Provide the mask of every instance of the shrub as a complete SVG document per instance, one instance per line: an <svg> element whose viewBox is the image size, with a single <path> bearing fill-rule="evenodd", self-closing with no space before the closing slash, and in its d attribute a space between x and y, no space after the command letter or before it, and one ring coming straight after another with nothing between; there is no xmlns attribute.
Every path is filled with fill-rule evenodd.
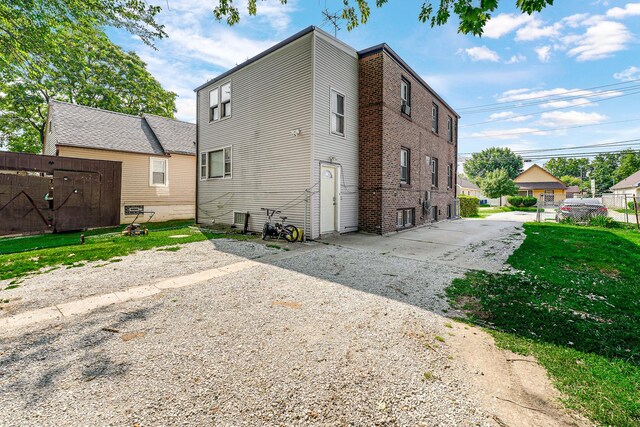
<svg viewBox="0 0 640 427"><path fill-rule="evenodd" d="M630 201L629 200L628 205L629 210L634 211L635 211L634 201ZM638 203L639 208L640 210L640 200Z"/></svg>
<svg viewBox="0 0 640 427"><path fill-rule="evenodd" d="M535 206L537 202L537 198L532 196L526 196L528 197L523 197L522 203L524 207L530 207Z"/></svg>
<svg viewBox="0 0 640 427"><path fill-rule="evenodd" d="M477 197L464 195L459 195L458 198L460 201L460 215L463 217L472 217L478 215L478 208L479 200Z"/></svg>
<svg viewBox="0 0 640 427"><path fill-rule="evenodd" d="M607 216L601 215L596 215L589 218L588 225L591 226L606 228L618 228L618 223L612 218Z"/></svg>
<svg viewBox="0 0 640 427"><path fill-rule="evenodd" d="M523 205L523 197L519 196L510 196L512 197L508 197L507 200L509 204L515 207L518 207Z"/></svg>

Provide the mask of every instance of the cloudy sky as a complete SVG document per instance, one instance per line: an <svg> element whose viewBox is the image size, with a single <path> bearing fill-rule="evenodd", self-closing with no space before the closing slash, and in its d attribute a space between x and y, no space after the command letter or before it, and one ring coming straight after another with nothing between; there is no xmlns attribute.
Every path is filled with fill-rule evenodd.
<svg viewBox="0 0 640 427"><path fill-rule="evenodd" d="M493 145L507 146L515 150L545 149L640 138L640 80L640 49L640 2L614 1L564 0L537 15L521 15L511 6L516 2L502 0L503 5L493 17L481 38L457 34L455 22L433 29L417 20L421 0L392 0L380 9L375 9L371 0L372 10L369 23L350 32L345 29L338 31L338 37L357 49L363 49L385 41L461 114L460 131L460 153L474 152ZM311 24L333 33L332 26L323 23L322 10L339 11L342 2L338 0L290 0L284 7L276 0L258 1L258 17L242 16L240 24L232 27L216 22L211 12L217 0L162 0L157 3L164 9L158 20L165 25L169 38L158 42L155 52L125 32L110 31L111 38L126 49L137 51L163 86L179 94L177 118L189 121L195 121L195 87Z"/></svg>

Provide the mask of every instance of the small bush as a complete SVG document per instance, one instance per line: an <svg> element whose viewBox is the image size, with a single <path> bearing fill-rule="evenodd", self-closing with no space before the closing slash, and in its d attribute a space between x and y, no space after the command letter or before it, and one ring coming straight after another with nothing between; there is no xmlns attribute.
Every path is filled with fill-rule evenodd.
<svg viewBox="0 0 640 427"><path fill-rule="evenodd" d="M460 201L460 215L463 217L472 217L478 215L478 208L479 200L477 197L465 195L459 195L458 198Z"/></svg>
<svg viewBox="0 0 640 427"><path fill-rule="evenodd" d="M532 196L522 197L522 203L524 207L530 207L535 206L537 202L537 198Z"/></svg>
<svg viewBox="0 0 640 427"><path fill-rule="evenodd" d="M634 203L633 201L629 201L628 204L629 211L630 210L635 212L635 208ZM639 208L640 210L640 202L638 202Z"/></svg>
<svg viewBox="0 0 640 427"><path fill-rule="evenodd" d="M515 207L519 207L523 205L523 197L519 196L510 196L512 197L508 197L507 200L510 205Z"/></svg>
<svg viewBox="0 0 640 427"><path fill-rule="evenodd" d="M606 228L618 228L619 224L612 218L607 216L600 215L596 215L589 218L588 225L591 226Z"/></svg>

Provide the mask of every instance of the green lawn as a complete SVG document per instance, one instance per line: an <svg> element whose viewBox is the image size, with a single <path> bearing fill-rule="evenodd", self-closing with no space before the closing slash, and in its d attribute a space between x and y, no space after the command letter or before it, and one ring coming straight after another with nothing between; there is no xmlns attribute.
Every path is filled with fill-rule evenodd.
<svg viewBox="0 0 640 427"><path fill-rule="evenodd" d="M478 214L475 218L486 218L486 217L497 213L506 212L517 211L536 212L538 208L534 207L519 207L519 208L508 206L501 206L503 207L495 206L489 207L478 207Z"/></svg>
<svg viewBox="0 0 640 427"><path fill-rule="evenodd" d="M559 390L564 393L566 405L581 411L593 420L605 425L626 426L640 426L640 233L630 229L607 229L556 224L531 224L525 224L526 240L507 261L522 273L516 274L492 274L480 271L468 273L465 278L455 280L447 292L453 304L465 310L471 321L492 329L498 345L519 353L534 355L550 374Z"/></svg>
<svg viewBox="0 0 640 427"><path fill-rule="evenodd" d="M115 229L102 229L87 237L84 245L80 244L79 233L52 234L8 239L0 239L0 249L13 252L0 254L0 280L16 278L32 273L46 267L55 268L61 266L68 268L82 265L90 261L117 261L117 257L124 256L139 250L145 250L157 247L167 247L166 250L173 251L180 249L175 244L188 243L210 239L227 237L242 240L252 239L252 236L237 234L229 234L213 231L204 231L186 226L187 221L180 222L150 224L150 235L134 237L123 236L118 232L122 227ZM186 237L172 238L177 235L183 235Z"/></svg>

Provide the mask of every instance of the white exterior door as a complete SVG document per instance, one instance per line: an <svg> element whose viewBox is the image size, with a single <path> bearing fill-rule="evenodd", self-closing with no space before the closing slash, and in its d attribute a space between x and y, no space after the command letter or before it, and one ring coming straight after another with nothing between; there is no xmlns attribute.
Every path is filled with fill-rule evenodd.
<svg viewBox="0 0 640 427"><path fill-rule="evenodd" d="M321 165L320 202L320 234L334 232L338 230L338 196L337 192L338 174L338 167Z"/></svg>

